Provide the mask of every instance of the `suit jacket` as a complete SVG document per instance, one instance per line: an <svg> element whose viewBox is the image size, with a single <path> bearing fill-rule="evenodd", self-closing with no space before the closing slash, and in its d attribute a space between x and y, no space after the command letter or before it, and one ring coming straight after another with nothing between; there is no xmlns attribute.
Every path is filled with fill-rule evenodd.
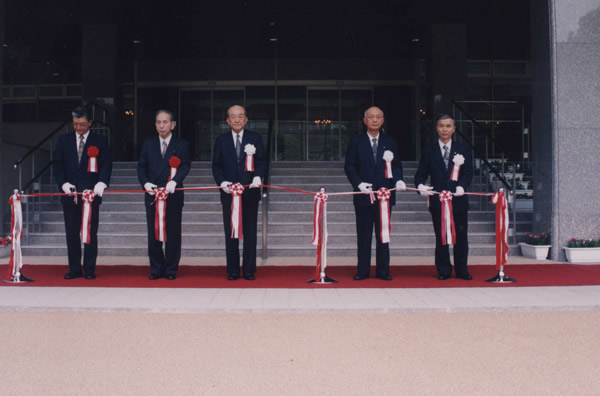
<svg viewBox="0 0 600 396"><path fill-rule="evenodd" d="M399 180L403 180L403 171L395 139L382 133L379 133L377 153L377 161L373 158L371 139L367 132L352 138L349 144L345 159L345 164L344 168L346 175L353 187L353 191L360 191L357 186L363 182L372 184L374 193L381 187L390 188L395 188L395 183ZM384 152L388 150L391 151L394 157L392 161L392 179L386 179L385 174L386 163L383 159ZM369 196L365 194L361 194L353 196L354 204L358 206L367 206L371 205ZM390 205L395 205L395 191L392 191L390 199Z"/></svg>
<svg viewBox="0 0 600 396"><path fill-rule="evenodd" d="M241 145L241 151L240 158L238 161L231 130L219 136L215 139L212 166L212 170L215 181L220 186L222 182L227 181L244 185L251 184L254 177L257 176L264 180L265 170L265 153L261 136L257 133L244 129ZM254 155L254 172L249 172L245 171L246 154L244 149L247 144L255 145L256 151ZM250 189L246 187L243 194L243 199L260 201L260 189ZM224 193L221 189L221 202L224 204L230 204L232 199L230 194Z"/></svg>
<svg viewBox="0 0 600 396"><path fill-rule="evenodd" d="M142 186L149 182L161 187L165 187L169 179L171 168L169 164L169 159L173 156L179 157L181 161L173 180L177 182L177 188L184 188L183 181L189 172L191 167L190 150L188 142L178 138L173 135L165 152L164 159L161 155L160 137L157 135L144 141L137 167L138 179ZM184 203L184 195L183 191L177 191L173 194L169 194L167 200L167 206L178 206L183 207ZM145 193L145 205L150 206L154 202L155 197Z"/></svg>
<svg viewBox="0 0 600 396"><path fill-rule="evenodd" d="M452 192L456 192L456 187L461 186L466 192L472 181L473 174L473 170L471 150L459 143L452 141L449 165L447 169L437 140L433 145L426 147L423 151L415 177L415 186L422 184L426 184L427 178L431 176L431 184L435 191L440 192L444 190ZM457 182L450 180L450 175L453 165L453 159L456 154L460 154L464 156L465 162L460 169L459 178ZM469 211L469 200L467 195L459 197L453 197L452 202L454 212ZM430 211L436 213L441 212L441 205L438 194L430 197Z"/></svg>
<svg viewBox="0 0 600 396"><path fill-rule="evenodd" d="M96 183L103 182L109 187L112 170L112 158L107 140L104 136L90 132L86 141L83 153L79 163L78 156L76 133L72 132L67 134L60 136L56 145L53 158L53 170L55 179L60 191L62 192L62 185L67 182L73 184L76 188L77 192L81 192L87 189L92 191ZM88 172L88 160L89 162L88 149L91 145L97 147L99 151L97 158L98 173ZM62 196L61 200L64 205L75 205L73 198L69 196ZM102 203L102 197L96 197L93 202Z"/></svg>

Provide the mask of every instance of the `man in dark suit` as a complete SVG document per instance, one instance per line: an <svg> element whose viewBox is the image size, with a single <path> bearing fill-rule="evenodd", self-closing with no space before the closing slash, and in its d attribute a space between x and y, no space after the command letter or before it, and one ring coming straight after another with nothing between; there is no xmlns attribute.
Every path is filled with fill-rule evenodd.
<svg viewBox="0 0 600 396"><path fill-rule="evenodd" d="M110 149L106 138L88 130L93 123L86 109L78 106L72 113L73 127L76 133L69 133L60 137L54 150L53 169L55 179L58 186L65 194L93 190L95 195L92 205L90 224L90 243L84 245L83 262L83 272L81 261L82 256L81 247L82 242L80 237L83 201L82 196L62 196L61 201L63 208L69 266L69 271L63 278L68 279L80 278L85 273L85 279L96 279L95 271L98 247L97 234L99 222L99 210L104 190L109 186L112 170L112 163Z"/></svg>
<svg viewBox="0 0 600 396"><path fill-rule="evenodd" d="M396 142L392 137L384 135L380 132L384 122L383 111L377 107L371 107L365 112L363 121L367 129L367 133L353 137L349 144L345 159L345 172L355 191L359 191L366 195L354 195L354 202L356 221L358 257L357 271L354 280L362 280L369 277L371 257L371 242L374 225L376 238L376 277L383 280L392 280L389 270L390 255L389 250L389 243L382 243L380 231L380 206L378 201L371 203L370 192L375 193L381 188L405 190L406 186L403 180L403 172ZM395 202L396 193L392 191L389 200L389 215L391 219L391 209ZM392 176L386 176L386 161L384 157L391 161Z"/></svg>
<svg viewBox="0 0 600 396"><path fill-rule="evenodd" d="M236 105L228 108L226 121L231 128L231 133L226 133L217 137L215 141L212 165L213 175L217 185L221 186L220 197L222 205L225 240L228 280L237 280L240 275L239 239L232 238L231 219L232 192L229 187L233 184L240 183L245 186L241 199L242 212L243 254L243 260L242 269L244 278L248 280L255 280L256 263L257 223L258 205L261 198L259 187L264 177L265 169L264 149L261 136L257 133L244 129L248 120L244 107ZM254 171L248 168L246 163L249 155L252 155Z"/></svg>
<svg viewBox="0 0 600 396"><path fill-rule="evenodd" d="M415 184L423 196L430 196L430 203L429 208L432 218L436 238L435 263L438 273L438 279L445 280L451 276L452 270L449 254L449 246L442 244L441 216L442 209L439 195L433 195L432 190L439 192L448 191L453 193L452 203L456 234L456 243L454 247L454 264L456 277L467 280L473 279L467 269L468 246L468 211L469 207L468 196L463 195L472 182L473 172L471 150L459 143L452 141L452 136L456 130L455 121L451 116L444 114L437 118L436 128L439 138L437 142L423 150L415 177ZM451 180L451 173L454 166L461 162L460 155L464 159L464 163L460 166L458 181ZM425 185L428 177L431 178L431 186Z"/></svg>
<svg viewBox="0 0 600 396"><path fill-rule="evenodd" d="M148 244L148 252L150 264L150 280L154 280L164 277L169 280L175 280L181 255L182 233L182 214L184 203L184 191L176 191L176 188L183 188L183 181L189 172L191 165L189 143L174 136L172 132L175 127L172 111L160 110L155 115L155 124L158 135L145 141L142 148L137 168L139 182L147 192L145 196L145 203L147 222ZM163 242L156 239L155 227L156 205L156 189L165 187L168 193L166 201L166 236L165 249L163 253Z"/></svg>

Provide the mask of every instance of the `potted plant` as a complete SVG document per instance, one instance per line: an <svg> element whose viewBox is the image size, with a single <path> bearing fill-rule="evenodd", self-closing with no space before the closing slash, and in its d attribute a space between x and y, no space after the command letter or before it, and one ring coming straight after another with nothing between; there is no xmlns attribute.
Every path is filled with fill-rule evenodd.
<svg viewBox="0 0 600 396"><path fill-rule="evenodd" d="M550 235L544 232L545 233L534 235L530 233L525 233L526 241L519 243L522 253L523 257L531 258L539 260L545 260L548 256L549 250L551 246L550 243Z"/></svg>
<svg viewBox="0 0 600 396"><path fill-rule="evenodd" d="M600 263L600 240L588 239L577 239L573 238L568 241L565 251L567 259L570 263L580 263L584 264L589 263Z"/></svg>

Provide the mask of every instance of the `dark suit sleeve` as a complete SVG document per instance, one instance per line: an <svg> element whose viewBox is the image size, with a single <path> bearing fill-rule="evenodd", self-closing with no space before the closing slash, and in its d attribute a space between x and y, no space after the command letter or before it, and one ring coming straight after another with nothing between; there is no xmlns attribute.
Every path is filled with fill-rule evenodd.
<svg viewBox="0 0 600 396"><path fill-rule="evenodd" d="M112 172L112 157L108 143L107 139L103 136L99 136L99 159L98 157L99 165L99 181L109 186Z"/></svg>
<svg viewBox="0 0 600 396"><path fill-rule="evenodd" d="M65 135L61 135L56 145L53 156L53 171L56 182L61 192L62 192L62 187L65 182L67 182L65 174L65 169L64 165L65 159L65 155L64 151L65 147Z"/></svg>
<svg viewBox="0 0 600 396"><path fill-rule="evenodd" d="M461 186L466 191L471 184L473 176L473 163L471 151L467 148L463 149L463 153L465 160L464 164L461 167L460 172L459 179L457 183L456 182L457 186Z"/></svg>
<svg viewBox="0 0 600 396"><path fill-rule="evenodd" d="M391 138L392 143L392 152L394 156L393 160L392 161L392 170L393 178L394 182L396 182L403 179L404 178L403 173L402 163L398 152L398 148L395 139Z"/></svg>
<svg viewBox="0 0 600 396"><path fill-rule="evenodd" d="M256 134L256 144L255 142L256 151L254 157L254 177L259 176L264 183L265 169L266 166L265 161L265 152L262 140L260 134Z"/></svg>
<svg viewBox="0 0 600 396"><path fill-rule="evenodd" d="M224 163L223 150L222 148L223 144L223 140L222 135L215 139L213 154L212 167L213 176L217 185L220 186L223 181L227 181L224 178L224 169L223 171Z"/></svg>
<svg viewBox="0 0 600 396"><path fill-rule="evenodd" d="M138 179L142 187L149 182L149 164L148 145L148 141L144 141L137 166Z"/></svg>

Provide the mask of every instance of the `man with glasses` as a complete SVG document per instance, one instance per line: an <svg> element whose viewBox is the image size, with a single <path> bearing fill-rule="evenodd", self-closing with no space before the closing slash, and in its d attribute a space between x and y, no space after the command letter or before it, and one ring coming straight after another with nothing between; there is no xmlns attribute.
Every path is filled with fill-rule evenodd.
<svg viewBox="0 0 600 396"><path fill-rule="evenodd" d="M382 110L377 107L372 107L365 111L363 121L368 131L353 138L349 144L345 159L345 172L354 190L364 194L358 194L353 197L356 221L358 259L357 270L354 280L362 280L369 277L371 258L371 242L374 225L376 238L376 277L383 280L392 280L389 270L390 257L389 248L389 243L383 243L381 236L381 221L380 204L376 198L373 202L371 198L381 188L405 190L406 186L403 180L403 172L396 142L393 138L382 133L382 127L384 123L384 116ZM389 198L388 213L388 219L391 219L391 209L395 202L395 191L392 191Z"/></svg>
<svg viewBox="0 0 600 396"><path fill-rule="evenodd" d="M243 237L243 252L242 275L247 280L255 280L256 263L257 223L258 205L261 198L259 187L264 177L265 169L264 149L261 136L257 133L244 129L248 120L244 107L236 105L228 108L226 120L232 131L221 135L215 139L212 167L213 176L217 184L221 187L220 196L222 207L225 236L226 253L228 280L235 280L239 278L240 272L239 238ZM236 183L241 184L244 188L241 198L241 230L238 230L238 235L232 235L232 193Z"/></svg>
<svg viewBox="0 0 600 396"><path fill-rule="evenodd" d="M69 270L63 279L72 279L81 277L85 274L85 279L96 279L95 272L98 246L97 241L97 234L99 222L99 210L104 190L109 186L112 170L112 160L109 146L106 138L95 133L91 133L89 129L92 124L88 111L82 107L78 107L72 111L72 120L75 133L69 133L60 137L54 150L53 171L56 182L60 190L66 194L74 194L62 196L61 201L63 208L67 246ZM72 193L80 193L90 189L94 193L89 221L89 243L85 243L83 257L83 272L81 261L82 257L81 240L82 213L84 197Z"/></svg>

